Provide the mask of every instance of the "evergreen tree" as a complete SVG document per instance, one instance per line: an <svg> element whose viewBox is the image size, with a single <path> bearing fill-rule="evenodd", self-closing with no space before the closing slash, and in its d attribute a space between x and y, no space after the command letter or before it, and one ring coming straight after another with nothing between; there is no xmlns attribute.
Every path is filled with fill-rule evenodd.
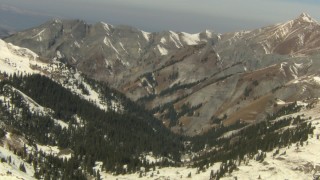
<svg viewBox="0 0 320 180"><path fill-rule="evenodd" d="M23 172L27 172L26 171L25 167L23 163L21 163L19 167L19 170Z"/></svg>

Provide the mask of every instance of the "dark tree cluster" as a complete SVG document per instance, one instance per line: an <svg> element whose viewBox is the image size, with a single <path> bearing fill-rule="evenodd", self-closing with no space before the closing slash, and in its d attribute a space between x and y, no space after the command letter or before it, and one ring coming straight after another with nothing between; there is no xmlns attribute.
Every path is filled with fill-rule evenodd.
<svg viewBox="0 0 320 180"><path fill-rule="evenodd" d="M203 136L195 137L194 146L196 151L203 149L206 145L210 147L221 147L218 149L213 149L213 150L194 158L194 166L203 169L216 162L225 162L236 161L239 163L232 163L223 168L218 172L215 173L213 179L218 179L231 169L235 168L233 164L239 164L246 161L246 157L262 162L264 160L266 153L276 148L282 148L297 142L301 144L308 139L308 135L313 133L314 127L309 123L297 116L293 118L283 119L276 121L265 121L247 126L241 129L235 134L225 138L216 138L224 132L217 133L216 131L212 131ZM295 124L297 126L290 128L283 128L295 122L300 122ZM206 140L202 138L207 137ZM259 150L263 152L259 153Z"/></svg>
<svg viewBox="0 0 320 180"><path fill-rule="evenodd" d="M30 140L35 140L40 144L56 145L62 148L69 148L73 150L74 160L84 169L91 174L93 174L92 168L96 161L102 161L104 170L120 173L128 173L138 171L142 167L162 166L175 165L170 161L165 161L154 164L143 161L139 158L142 153L151 152L156 156L167 157L178 163L180 160L180 152L183 148L181 141L181 137L173 134L167 129L157 120L151 114L122 95L102 84L98 85L105 97L111 97L119 100L125 105L125 111L119 113L111 110L107 112L100 109L93 104L83 99L67 90L60 85L41 75L32 75L23 77L14 75L5 80L0 82L1 93L7 93L10 97L5 104L12 107L2 107L2 112L6 113L7 119L6 124L11 126ZM3 92L11 86L24 93L43 106L51 109L55 112L50 116L45 116L41 114L30 112L29 108L19 93L14 91L8 92ZM69 126L67 129L63 129L53 121L52 117L58 119L65 121ZM80 126L73 116L77 115L83 119L84 126ZM123 169L123 165L127 165L127 169ZM14 106L15 110L9 110L13 108ZM17 116L20 112L21 116Z"/></svg>
<svg viewBox="0 0 320 180"><path fill-rule="evenodd" d="M197 154L192 161L192 165L200 171L204 171L211 165L217 162L222 162L219 170L210 174L210 179L219 179L227 173L232 173L238 165L252 159L262 162L266 152L285 147L293 143L303 144L307 139L309 134L313 134L313 127L301 116L276 119L284 115L300 111L301 107L294 103L281 108L271 116L267 117L265 121L258 122L254 124L245 124L239 120L234 125L224 126L221 119L213 117L212 121L218 126L202 135L191 137L184 137L174 134L164 127L161 122L153 117L152 112L147 111L141 106L129 100L126 96L102 83L87 78L83 80L101 94L100 99L110 106L111 100L121 103L124 110L117 112L112 108L107 112L98 108L94 103L89 102L48 78L40 75L33 75L23 76L14 74L13 76L6 76L0 83L0 94L6 97L0 104L0 119L6 126L0 128L0 138L4 137L7 131L25 137L29 142L30 146L36 147L35 143L56 146L62 149L68 149L72 151L71 159L63 159L37 151L29 153L25 149L13 151L28 163L33 165L35 172L35 177L39 179L86 179L90 177L100 178L100 173L93 170L96 161L103 162L102 170L120 174L138 172L142 166L148 171L158 166L162 167L169 166L181 166L180 157L182 153L193 152ZM153 112L160 112L167 118L173 120L171 126L176 125L179 117L192 113L202 105L193 107L189 104L183 104L179 112L175 110L172 102L153 110ZM22 94L22 92L42 106L52 109L46 113L32 111ZM149 163L142 155L152 151L154 156L166 157L164 161L156 163ZM68 124L68 128L63 128L55 122L56 118ZM77 84L79 88L86 92L85 85ZM25 172L25 164L20 164L20 170ZM184 141L190 141L190 145L184 146ZM10 159L8 158L2 161L10 163ZM80 117L80 122L74 116Z"/></svg>

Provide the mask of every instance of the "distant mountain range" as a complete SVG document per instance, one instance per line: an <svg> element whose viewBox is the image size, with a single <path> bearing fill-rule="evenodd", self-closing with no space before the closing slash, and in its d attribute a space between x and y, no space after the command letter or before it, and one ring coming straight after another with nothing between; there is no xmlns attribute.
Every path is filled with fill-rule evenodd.
<svg viewBox="0 0 320 180"><path fill-rule="evenodd" d="M319 133L320 61L320 24L306 13L290 21L250 31L219 34L207 30L196 34L169 31L150 33L128 26L115 26L101 22L92 25L80 20L69 20L53 19L39 26L12 34L0 41L0 178L27 179L134 179L177 179L192 178L197 179L244 178L282 178L289 174L291 179L316 177L319 168L317 148L319 143ZM249 174L253 166L255 171Z"/></svg>
<svg viewBox="0 0 320 180"><path fill-rule="evenodd" d="M3 173L10 176L13 172L21 177L29 179L33 177L37 179L46 176L44 171L60 171L61 175L52 175L57 179L62 179L61 173L71 179L85 178L87 173L78 172L74 169L68 172L68 168L59 166L64 163L68 167L67 161L76 157L84 156L93 158L87 167L92 169L96 161L103 163L108 166L114 171L119 164L126 165L127 161L136 163L126 166L134 172L140 163L146 163L142 160L147 152L152 152L154 157L162 157L157 163L173 164L172 161L179 161L180 157L179 152L182 148L182 141L168 129L164 127L160 121L154 118L152 114L128 99L122 94L106 85L88 78L77 70L58 61L47 61L28 49L19 47L0 40L0 160L0 179L4 178ZM25 146L25 155L13 153L19 151ZM49 163L52 168L47 167L38 161ZM54 162L49 162L52 157L57 158ZM81 157L76 163L83 163ZM15 163L4 164L10 160ZM29 165L34 164L35 169ZM28 156L29 161L25 162Z"/></svg>
<svg viewBox="0 0 320 180"><path fill-rule="evenodd" d="M1 5L0 3L0 29L5 29L10 31L10 33L20 31L35 26L44 22L51 18L49 15L37 13L23 9L8 5L2 3Z"/></svg>
<svg viewBox="0 0 320 180"><path fill-rule="evenodd" d="M315 88L318 82L312 80L317 78L318 71L316 67L320 40L319 35L320 25L307 14L303 13L294 20L250 31L220 34L209 31L193 34L169 31L154 33L145 32L129 26L113 26L102 22L92 25L80 20L64 20L54 19L34 28L20 32L4 40L30 49L46 58L59 60L75 67L92 78L106 82L115 88L123 92L133 100L143 104L175 132L191 135L200 134L218 125L214 120L225 118L223 122L227 125L235 122L239 119L249 123L257 121L265 117L276 110L274 105L280 100L286 102L302 100L308 97L314 97L317 92ZM300 79L309 76L309 82L302 88L305 81Z"/></svg>

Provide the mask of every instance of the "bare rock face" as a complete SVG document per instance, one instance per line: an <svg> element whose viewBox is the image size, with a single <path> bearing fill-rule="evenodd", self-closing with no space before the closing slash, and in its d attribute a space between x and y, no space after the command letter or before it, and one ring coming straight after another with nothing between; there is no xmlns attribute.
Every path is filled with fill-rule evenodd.
<svg viewBox="0 0 320 180"><path fill-rule="evenodd" d="M266 115L271 114L284 104L319 97L320 74L319 69L320 25L308 15L303 13L296 19L286 22L250 31L222 34L218 34L208 31L195 34L168 31L153 33L145 32L129 26L113 26L102 22L92 25L79 20L52 20L38 27L15 34L4 40L28 48L43 56L53 59L57 59L79 69L90 77L106 82L124 93L132 99L140 103L153 112L164 124L175 132L193 136L207 131L216 127L229 125L239 122L248 124L265 119Z"/></svg>
<svg viewBox="0 0 320 180"><path fill-rule="evenodd" d="M118 87L126 76L131 76L132 73L126 71L156 63L157 60L180 48L190 45L196 45L202 43L210 42L217 38L213 33L209 32L194 34L172 32L172 31L157 33L150 33L139 30L133 27L125 26L113 26L102 22L92 25L87 24L83 21L79 20L64 20L54 19L38 27L26 31L20 32L13 36L6 39L6 41L26 47L30 48L39 54L46 57L59 59L76 67L89 75L97 79L115 83L115 81Z"/></svg>

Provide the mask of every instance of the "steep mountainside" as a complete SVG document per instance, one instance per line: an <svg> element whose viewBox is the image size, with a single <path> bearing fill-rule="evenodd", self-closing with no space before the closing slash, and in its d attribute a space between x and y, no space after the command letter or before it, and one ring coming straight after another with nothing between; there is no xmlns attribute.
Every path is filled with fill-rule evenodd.
<svg viewBox="0 0 320 180"><path fill-rule="evenodd" d="M308 15L304 13L295 19L284 23L273 25L252 31L221 34L217 34L207 31L196 34L191 34L176 32L147 33L131 27L123 26L114 26L103 23L89 25L82 21L76 20L52 20L38 27L15 34L4 40L29 48L43 56L67 63L93 78L104 81L124 93L131 99L144 105L175 132L193 136L207 131L220 125L221 121L227 126L240 120L249 123L259 121L278 109L276 105L280 102L292 102L312 97L318 97L318 80L319 35L320 25Z"/></svg>
<svg viewBox="0 0 320 180"><path fill-rule="evenodd" d="M93 169L96 161L101 162L105 170L119 173L128 172L135 172L141 166L165 166L180 162L180 152L183 147L179 136L174 135L148 112L128 99L121 93L103 84L90 79L72 68L55 61L46 61L30 50L12 45L0 40L0 149L1 162L9 162L9 175L13 169L28 173L21 176L22 172L17 177L26 177L61 179L86 179L93 175ZM146 154L151 154L160 160L156 163L150 164L144 160ZM78 167L85 170L79 172Z"/></svg>
<svg viewBox="0 0 320 180"><path fill-rule="evenodd" d="M317 31L319 24L305 13L296 19L285 23L246 32L216 35L207 31L195 34L173 32L147 33L127 26L113 26L103 23L88 25L81 21L69 21L53 20L35 28L10 36L5 40L28 47L36 52L0 40L0 178L49 179L149 179L178 179L191 178L195 179L246 178L284 178L284 171L290 173L290 178L304 177L309 179L319 171L316 149L311 151L304 147L310 142L310 147L315 148L319 142L319 102L320 90L319 53L317 47ZM123 94L102 82L91 79L92 77L105 82L125 93L130 99ZM255 173L247 173L250 165L254 165ZM186 138L177 134L189 134ZM298 37L303 37L301 41L295 41ZM149 111L139 105L144 105Z"/></svg>
<svg viewBox="0 0 320 180"><path fill-rule="evenodd" d="M250 68L258 68L262 66L266 66L265 62L261 62L261 54L268 55L288 55L291 57L303 56L315 54L319 53L320 38L319 40L320 25L317 21L311 18L308 14L302 13L300 16L293 20L287 22L269 26L251 31L243 32L230 33L222 35L220 43L216 47L221 54L226 60L241 61L245 61ZM277 61L266 62L269 63L276 63ZM256 58L258 59L252 59L252 57Z"/></svg>
<svg viewBox="0 0 320 180"><path fill-rule="evenodd" d="M92 25L87 24L83 21L77 20L63 20L55 19L38 27L27 30L16 34L5 40L9 42L32 49L35 52L42 56L59 59L75 66L82 71L97 79L112 82L118 85L123 82L123 77L129 77L133 74L130 70L137 72L141 71L147 65L151 65L157 63L159 57L164 56L182 47L198 44L202 42L210 42L217 38L215 35L208 31L199 34L177 33L171 31L158 33L148 33L129 26L113 26L102 22Z"/></svg>

